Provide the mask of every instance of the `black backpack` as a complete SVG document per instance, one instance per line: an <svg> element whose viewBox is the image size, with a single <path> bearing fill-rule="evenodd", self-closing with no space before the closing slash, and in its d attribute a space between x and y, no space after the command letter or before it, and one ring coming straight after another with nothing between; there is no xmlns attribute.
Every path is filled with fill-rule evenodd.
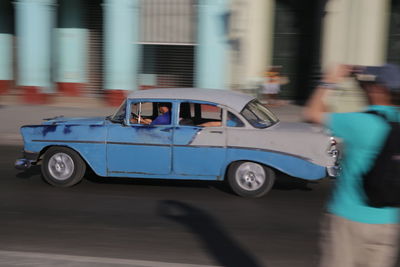
<svg viewBox="0 0 400 267"><path fill-rule="evenodd" d="M366 113L378 115L383 118L391 127L388 136L371 169L363 175L363 185L367 200L368 205L375 207L400 207L400 122L390 122L384 115L374 111L369 111Z"/></svg>

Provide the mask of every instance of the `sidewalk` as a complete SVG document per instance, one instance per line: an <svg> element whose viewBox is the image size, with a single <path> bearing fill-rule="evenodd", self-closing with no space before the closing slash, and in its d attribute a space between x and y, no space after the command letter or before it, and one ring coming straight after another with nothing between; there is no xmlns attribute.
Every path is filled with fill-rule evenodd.
<svg viewBox="0 0 400 267"><path fill-rule="evenodd" d="M0 101L0 144L22 145L22 139L19 132L19 128L24 125L40 124L46 118L62 115L65 117L79 117L102 116L106 116L114 113L117 107L111 107L106 105L101 99L95 98L69 97L60 97L50 104L42 105L28 105L20 103L14 96L1 96ZM281 121L288 121L290 122L301 121L301 113L302 107L290 104L284 106L271 108L272 111L278 116Z"/></svg>
<svg viewBox="0 0 400 267"><path fill-rule="evenodd" d="M216 266L179 263L173 263L154 261L149 261L129 259L110 258L102 257L93 257L72 255L68 255L44 253L0 250L0 266L20 266L43 267L52 267L56 266L63 267L126 267L198 267L222 267L220 266Z"/></svg>

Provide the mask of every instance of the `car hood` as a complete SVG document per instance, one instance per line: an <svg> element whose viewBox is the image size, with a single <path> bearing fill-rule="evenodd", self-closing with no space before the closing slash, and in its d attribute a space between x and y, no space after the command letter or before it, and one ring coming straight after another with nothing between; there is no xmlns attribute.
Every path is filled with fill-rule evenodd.
<svg viewBox="0 0 400 267"><path fill-rule="evenodd" d="M47 120L42 124L49 125L100 125L104 124L105 120L106 117L85 117L69 118L61 116L45 119L43 120Z"/></svg>

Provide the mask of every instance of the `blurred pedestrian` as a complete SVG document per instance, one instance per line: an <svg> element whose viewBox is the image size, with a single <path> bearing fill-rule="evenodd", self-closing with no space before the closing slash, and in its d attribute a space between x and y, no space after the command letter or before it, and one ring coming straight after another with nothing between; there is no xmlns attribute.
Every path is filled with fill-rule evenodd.
<svg viewBox="0 0 400 267"><path fill-rule="evenodd" d="M377 115L363 112L343 113L325 113L326 107L324 100L328 91L336 86L338 81L349 74L351 67L342 65L326 75L324 80L316 90L310 99L305 111L306 118L313 122L324 125L336 136L343 140L344 148L340 174L337 179L335 188L327 206L327 213L324 217L322 231L321 247L322 251L320 267L390 267L394 266L398 252L399 224L399 209L392 207L377 208L368 205L362 183L363 175L374 165L375 159L383 146L390 129L389 124ZM369 101L368 111L373 111L383 115L391 121L400 121L400 111L394 106L392 94L400 91L400 70L398 66L388 64L380 67L366 67L356 76Z"/></svg>
<svg viewBox="0 0 400 267"><path fill-rule="evenodd" d="M281 75L280 71L281 67L277 66L272 66L265 74L264 81L261 92L262 93L264 102L272 106L277 106L281 103L278 99L278 95L279 95L281 89L281 85L286 83L288 82L286 77L282 76Z"/></svg>

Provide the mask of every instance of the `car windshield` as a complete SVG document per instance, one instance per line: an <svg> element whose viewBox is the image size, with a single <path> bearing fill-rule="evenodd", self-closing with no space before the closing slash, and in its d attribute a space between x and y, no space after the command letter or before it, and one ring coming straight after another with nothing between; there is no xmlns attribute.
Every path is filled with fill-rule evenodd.
<svg viewBox="0 0 400 267"><path fill-rule="evenodd" d="M123 122L124 118L125 120L126 110L126 101L124 101L114 114L109 117L112 122Z"/></svg>
<svg viewBox="0 0 400 267"><path fill-rule="evenodd" d="M262 104L259 101L255 99L255 100L250 101L244 108L241 112L242 115L253 127L258 128L266 128L275 124L279 121L275 114L274 114Z"/></svg>

